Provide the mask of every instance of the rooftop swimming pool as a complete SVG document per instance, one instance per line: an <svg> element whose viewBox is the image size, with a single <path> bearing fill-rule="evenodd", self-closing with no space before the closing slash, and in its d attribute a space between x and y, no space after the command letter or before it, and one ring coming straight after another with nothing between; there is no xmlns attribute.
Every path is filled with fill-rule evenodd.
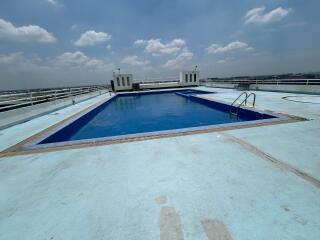
<svg viewBox="0 0 320 240"><path fill-rule="evenodd" d="M201 97L201 95L211 93L203 91L186 89L188 90L165 91L134 93L126 93L120 94L81 115L42 138L37 144L39 145L75 141L79 141L97 139L112 139L131 136L140 136L152 134L180 132L234 124L241 124L245 122L270 119L275 118L275 116L259 112L246 109L240 109L238 118L229 115L230 105L219 102L210 101Z"/></svg>

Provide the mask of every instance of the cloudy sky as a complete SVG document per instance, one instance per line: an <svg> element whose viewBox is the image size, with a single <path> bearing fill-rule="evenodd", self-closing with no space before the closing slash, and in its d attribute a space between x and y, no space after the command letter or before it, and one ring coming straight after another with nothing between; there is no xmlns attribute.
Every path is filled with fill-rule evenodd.
<svg viewBox="0 0 320 240"><path fill-rule="evenodd" d="M112 71L120 67L122 72L133 72L136 79L174 78L178 76L178 72L183 69L190 69L198 64L202 77L267 74L294 72L309 72L320 71L320 27L319 0L133 0L16 0L1 0L0 7L0 90L10 89L76 85L85 85L104 82L112 78Z"/></svg>

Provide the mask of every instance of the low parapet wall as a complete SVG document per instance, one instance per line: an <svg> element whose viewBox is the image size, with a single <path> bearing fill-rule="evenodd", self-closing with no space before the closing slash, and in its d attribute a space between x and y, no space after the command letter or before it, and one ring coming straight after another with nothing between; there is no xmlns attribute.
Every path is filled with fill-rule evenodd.
<svg viewBox="0 0 320 240"><path fill-rule="evenodd" d="M75 96L71 97L43 103L11 110L10 111L0 112L0 129L2 129L24 122L29 120L49 113L72 105L89 99L107 93L107 90L102 90L93 92L82 95Z"/></svg>
<svg viewBox="0 0 320 240"><path fill-rule="evenodd" d="M316 94L320 94L320 85L301 85L281 84L278 85L274 84L250 84L249 89L250 90L272 91L284 92L297 93ZM237 87L238 84L234 83L223 83L209 82L205 82L200 85L211 87L233 89Z"/></svg>

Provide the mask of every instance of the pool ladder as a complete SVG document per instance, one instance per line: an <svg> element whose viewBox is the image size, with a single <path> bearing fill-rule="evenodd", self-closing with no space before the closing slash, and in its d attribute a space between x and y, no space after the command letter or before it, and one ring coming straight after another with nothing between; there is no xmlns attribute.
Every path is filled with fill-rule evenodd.
<svg viewBox="0 0 320 240"><path fill-rule="evenodd" d="M229 112L230 116L234 116L238 118L239 110L241 107L242 106L246 106L249 98L252 96L253 97L252 106L255 107L256 95L255 93L251 93L249 94L246 92L242 92L233 102L231 105L230 110ZM244 100L239 104L237 105L236 106L236 102L243 96L245 96ZM234 110L236 111L233 111Z"/></svg>

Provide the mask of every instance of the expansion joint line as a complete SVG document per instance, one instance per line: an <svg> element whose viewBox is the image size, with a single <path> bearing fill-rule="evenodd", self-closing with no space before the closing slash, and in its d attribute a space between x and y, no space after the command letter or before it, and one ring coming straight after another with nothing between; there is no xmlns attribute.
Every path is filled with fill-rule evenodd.
<svg viewBox="0 0 320 240"><path fill-rule="evenodd" d="M269 154L266 153L261 150L253 145L239 138L232 136L232 135L225 132L219 132L219 134L229 141L230 141L239 145L260 158L270 162L272 163L279 168L283 170L285 170L294 174L299 177L315 186L315 187L320 188L320 180L317 179L289 164L279 160Z"/></svg>

